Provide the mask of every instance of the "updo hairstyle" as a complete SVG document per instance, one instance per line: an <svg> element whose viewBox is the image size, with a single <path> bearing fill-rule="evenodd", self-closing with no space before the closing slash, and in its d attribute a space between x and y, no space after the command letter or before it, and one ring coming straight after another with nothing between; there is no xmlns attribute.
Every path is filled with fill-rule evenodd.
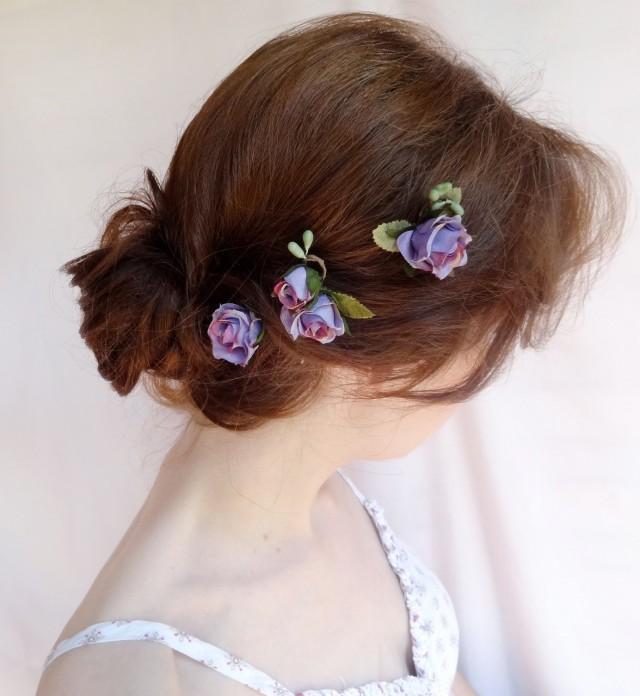
<svg viewBox="0 0 640 696"><path fill-rule="evenodd" d="M625 204L625 178L614 157L560 125L527 115L485 70L452 48L438 33L417 22L369 12L351 12L308 19L261 45L217 86L181 135L162 183L148 168L142 186L117 203L95 247L61 267L80 290L81 334L95 355L99 372L121 396L130 393L143 374L147 389L165 405L199 410L211 423L241 431L310 406L331 366L351 368L371 385L351 397L400 397L420 404L468 400L497 376L516 346L539 348L552 336L571 298L582 298L603 261L611 255L620 238ZM280 303L270 293L279 276L294 262L286 246L308 228L314 230L314 252L325 260L333 289L354 294L376 317L350 323L352 333L324 345L304 337L293 341L279 321ZM397 258L372 243L371 232L381 222L399 219L415 221L431 186L449 180L464 191L465 225L473 238L467 263L442 280L426 272L408 278ZM207 328L212 312L224 301L246 305L263 318L265 334L259 349L246 368L213 358ZM481 358L465 380L447 389L414 389L473 345L482 349Z"/></svg>

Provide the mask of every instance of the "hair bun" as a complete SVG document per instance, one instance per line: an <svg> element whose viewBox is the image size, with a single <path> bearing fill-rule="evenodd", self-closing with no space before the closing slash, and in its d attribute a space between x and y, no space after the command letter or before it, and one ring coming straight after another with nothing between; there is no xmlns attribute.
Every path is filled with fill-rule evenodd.
<svg viewBox="0 0 640 696"><path fill-rule="evenodd" d="M164 405L194 407L214 424L238 431L302 411L323 392L326 373L335 368L367 377L344 386L344 397L400 398L423 405L466 401L497 377L516 347L542 347L595 265L612 257L623 230L627 180L614 159L565 128L540 121L524 111L482 71L462 59L446 39L424 24L378 13L332 14L300 22L258 48L219 83L181 134L162 185L148 169L144 186L109 221L98 248L63 266L82 291L82 335L97 356L100 372L124 396L143 374ZM291 269L290 241L309 229L319 236L313 255L330 266L330 289L362 317L363 307L354 308L353 298L377 315L370 321L356 322L348 342L297 341L282 320L272 289ZM264 320L265 340L245 370L216 357L206 330L214 312L223 303L242 305ZM463 247L468 241L456 221L447 231L455 235L455 249L446 244L432 255L435 237L410 232L397 248L414 274L387 253L398 246L399 235L424 219L425 194L442 209L464 217L474 239L473 255L464 271L441 283L447 269L461 264ZM457 357L472 352L472 369L456 384L436 385ZM401 227L378 228L383 221L402 222Z"/></svg>
<svg viewBox="0 0 640 696"><path fill-rule="evenodd" d="M175 330L184 302L184 271L180 256L171 245L165 229L165 196L152 170L145 169L147 188L142 188L127 197L127 203L110 216L98 247L64 264L60 269L72 276L71 284L80 287L79 303L83 313L80 334L95 354L100 374L109 381L120 395L126 395L134 388L142 372L149 370L157 371L171 378L179 378L182 371L180 353Z"/></svg>

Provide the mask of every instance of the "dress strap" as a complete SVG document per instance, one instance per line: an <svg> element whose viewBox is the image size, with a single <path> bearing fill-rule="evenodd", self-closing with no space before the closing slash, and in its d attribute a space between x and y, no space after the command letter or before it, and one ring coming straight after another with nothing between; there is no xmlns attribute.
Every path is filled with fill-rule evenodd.
<svg viewBox="0 0 640 696"><path fill-rule="evenodd" d="M348 475L344 473L342 469L338 467L337 471L348 484L354 493L363 504L369 500L358 488Z"/></svg>
<svg viewBox="0 0 640 696"><path fill-rule="evenodd" d="M43 670L47 668L56 657L70 650L89 644L127 640L146 640L161 643L201 663L206 666L267 696L278 694L284 696L295 696L292 692L272 677L236 656L218 647L165 623L138 619L121 619L94 623L70 637L59 642L46 658Z"/></svg>

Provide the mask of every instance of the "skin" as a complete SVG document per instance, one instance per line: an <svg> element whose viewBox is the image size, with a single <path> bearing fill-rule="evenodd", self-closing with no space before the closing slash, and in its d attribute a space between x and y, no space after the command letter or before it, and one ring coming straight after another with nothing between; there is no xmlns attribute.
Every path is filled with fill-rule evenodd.
<svg viewBox="0 0 640 696"><path fill-rule="evenodd" d="M389 681L410 673L412 667L406 610L397 578L389 565L369 515L335 470L355 459L380 460L404 456L445 423L459 406L447 404L408 409L405 401L388 399L358 402L344 399L346 381L352 376L335 369L313 407L295 417L272 421L254 431L234 432L207 425L195 412L165 458L149 495L121 541L55 643L96 622L125 617L162 621L231 651L296 691L311 688L343 688L376 680ZM256 696L254 691L167 648L148 641L124 641L79 648L58 657L43 674L36 696L56 696L85 690L93 695L127 694L163 696L207 694ZM462 354L428 386L443 386L463 378L477 355ZM459 673L452 689L453 696L476 696Z"/></svg>

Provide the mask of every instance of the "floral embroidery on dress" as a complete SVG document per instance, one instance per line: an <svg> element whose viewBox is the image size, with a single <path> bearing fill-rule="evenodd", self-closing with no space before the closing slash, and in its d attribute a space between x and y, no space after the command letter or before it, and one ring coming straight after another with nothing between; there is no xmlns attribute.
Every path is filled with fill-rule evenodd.
<svg viewBox="0 0 640 696"><path fill-rule="evenodd" d="M100 630L93 628L89 633L85 633L84 636L87 643L96 642L102 635Z"/></svg>
<svg viewBox="0 0 640 696"><path fill-rule="evenodd" d="M403 676L388 682L375 681L339 690L331 689L311 689L294 693L277 680L236 656L185 631L161 622L138 619L117 619L93 624L70 638L60 641L45 658L44 669L59 655L74 648L103 641L124 640L149 640L159 642L196 660L203 665L240 682L266 696L449 696L457 666L459 636L457 620L451 599L437 576L423 565L409 547L396 537L385 517L383 509L376 500L365 497L348 478L338 469L371 516L390 564L398 579L406 605L415 674Z"/></svg>
<svg viewBox="0 0 640 696"><path fill-rule="evenodd" d="M238 656L231 655L228 661L227 660L227 665L231 666L233 669L242 670L244 669L244 665L242 660Z"/></svg>
<svg viewBox="0 0 640 696"><path fill-rule="evenodd" d="M426 620L426 621L421 624L420 623L420 628L427 633L430 634L433 632L433 629L431 620Z"/></svg>

